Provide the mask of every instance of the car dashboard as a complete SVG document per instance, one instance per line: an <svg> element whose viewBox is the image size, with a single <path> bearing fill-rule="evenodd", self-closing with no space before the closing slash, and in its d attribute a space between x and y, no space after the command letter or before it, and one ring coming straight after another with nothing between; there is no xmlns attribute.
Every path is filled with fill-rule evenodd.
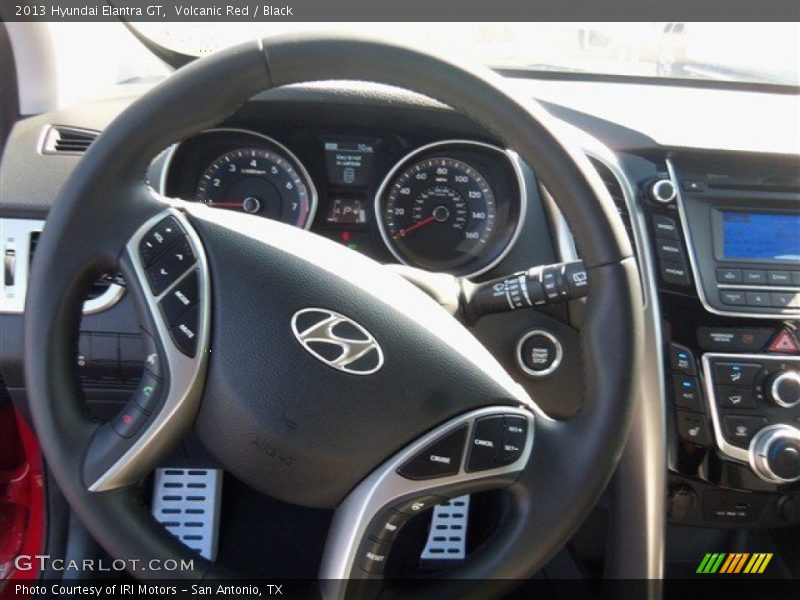
<svg viewBox="0 0 800 600"><path fill-rule="evenodd" d="M788 133L771 142L754 132L720 137L723 117L713 114L719 101L742 102L742 94L796 122L796 97L730 90L701 90L607 84L516 81L540 99L584 149L615 202L637 253L646 308L647 368L637 375L641 405L632 441L648 471L638 477L621 472L617 485L649 486L642 478L663 481L655 491L643 492L633 513L652 518L642 504L648 493L673 527L775 529L800 525L800 475L789 454L799 447L800 403L800 185L797 135ZM154 159L147 177L155 193L274 219L315 232L383 263L406 265L483 281L533 267L581 258L554 199L535 171L486 129L433 100L380 86L346 83L296 87L260 94L216 127L167 149ZM8 392L24 406L21 324L27 271L47 210L84 150L134 93L20 120L8 140L2 163L3 297L0 366ZM485 317L472 330L551 418L565 419L579 412L583 396L580 333L584 302L575 301L537 311L517 311ZM76 359L90 406L100 418L111 418L139 382L143 354L139 325L121 282L111 272L95 284L85 307ZM664 95L675 98L672 130L665 132L662 116L641 108ZM586 86L593 86L606 104L590 111ZM688 106L697 113L691 123L678 123ZM705 119L707 136L696 129ZM784 453L772 462L770 452Z"/></svg>

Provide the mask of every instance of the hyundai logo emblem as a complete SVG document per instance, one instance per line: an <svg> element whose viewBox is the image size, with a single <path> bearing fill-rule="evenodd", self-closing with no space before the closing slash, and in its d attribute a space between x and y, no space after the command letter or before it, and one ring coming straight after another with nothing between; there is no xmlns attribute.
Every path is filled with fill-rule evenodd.
<svg viewBox="0 0 800 600"><path fill-rule="evenodd" d="M291 321L293 333L306 351L325 364L344 372L357 375L368 375L376 372L382 367L384 360L382 349L373 336L361 325L349 318L336 312L320 308L306 308L296 312Z"/></svg>

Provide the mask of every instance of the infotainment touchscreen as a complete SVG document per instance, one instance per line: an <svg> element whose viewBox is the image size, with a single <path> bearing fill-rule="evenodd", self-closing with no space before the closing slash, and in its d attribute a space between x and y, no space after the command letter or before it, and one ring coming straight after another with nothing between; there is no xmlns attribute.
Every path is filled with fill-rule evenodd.
<svg viewBox="0 0 800 600"><path fill-rule="evenodd" d="M800 213L777 213L730 211L722 211L722 253L725 259L738 259L768 261L772 260L787 261L800 261Z"/></svg>

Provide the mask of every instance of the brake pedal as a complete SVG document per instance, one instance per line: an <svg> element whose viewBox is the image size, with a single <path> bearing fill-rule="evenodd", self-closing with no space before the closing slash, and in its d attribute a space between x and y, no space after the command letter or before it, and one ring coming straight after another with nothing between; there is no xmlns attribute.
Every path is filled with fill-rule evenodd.
<svg viewBox="0 0 800 600"><path fill-rule="evenodd" d="M420 557L422 561L446 561L463 560L466 556L466 540L469 511L470 495L464 495L434 507L429 535L426 545Z"/></svg>
<svg viewBox="0 0 800 600"><path fill-rule="evenodd" d="M214 561L217 553L222 485L222 469L214 469L158 468L155 473L152 506L151 510L153 515L173 536L208 560Z"/></svg>

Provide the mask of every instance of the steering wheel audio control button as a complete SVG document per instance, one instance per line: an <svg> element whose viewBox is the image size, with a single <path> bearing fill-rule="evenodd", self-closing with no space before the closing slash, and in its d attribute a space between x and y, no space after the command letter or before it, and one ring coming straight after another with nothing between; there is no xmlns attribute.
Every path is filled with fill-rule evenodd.
<svg viewBox="0 0 800 600"><path fill-rule="evenodd" d="M190 357L195 357L197 349L197 340L198 332L197 328L199 313L199 305L195 305L187 310L173 325L170 331L173 340L181 352Z"/></svg>
<svg viewBox="0 0 800 600"><path fill-rule="evenodd" d="M112 422L112 428L121 436L125 438L133 437L139 430L147 419L149 415L138 407L133 401L129 401L123 409Z"/></svg>
<svg viewBox="0 0 800 600"><path fill-rule="evenodd" d="M175 282L195 261L194 253L185 235L178 240L151 265L147 269L147 275L153 294L158 295Z"/></svg>
<svg viewBox="0 0 800 600"><path fill-rule="evenodd" d="M467 431L467 424L459 428L427 446L399 468L398 473L406 478L421 480L454 475L458 473L463 455Z"/></svg>
<svg viewBox="0 0 800 600"><path fill-rule="evenodd" d="M189 308L195 305L199 300L198 272L195 270L187 276L160 301L160 307L167 322L172 326L182 314Z"/></svg>
<svg viewBox="0 0 800 600"><path fill-rule="evenodd" d="M154 412L157 408L161 399L162 383L151 374L145 370L138 388L132 399L139 408L148 413Z"/></svg>
<svg viewBox="0 0 800 600"><path fill-rule="evenodd" d="M185 233L175 218L170 216L163 219L148 232L141 240L139 246L140 255L143 263L147 266L151 264L161 253L165 249L169 247L172 242Z"/></svg>
<svg viewBox="0 0 800 600"><path fill-rule="evenodd" d="M498 456L503 436L504 418L501 414L482 418L476 421L470 443L470 449L466 467L467 472L472 472L490 469L496 466L495 462Z"/></svg>
<svg viewBox="0 0 800 600"><path fill-rule="evenodd" d="M141 328L141 334L144 350L144 368L157 378L162 378L162 360L160 352L154 339L150 333Z"/></svg>

